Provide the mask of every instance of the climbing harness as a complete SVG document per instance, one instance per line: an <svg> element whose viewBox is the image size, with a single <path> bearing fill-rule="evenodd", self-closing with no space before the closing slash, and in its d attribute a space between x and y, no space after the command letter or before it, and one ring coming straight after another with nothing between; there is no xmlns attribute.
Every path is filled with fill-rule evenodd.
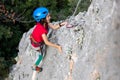
<svg viewBox="0 0 120 80"><path fill-rule="evenodd" d="M30 37L31 44L35 46L36 47L40 47L41 52L42 50L44 42L43 44L43 42L39 42L35 41L33 37L32 36L31 34ZM38 49L37 51L39 51Z"/></svg>
<svg viewBox="0 0 120 80"><path fill-rule="evenodd" d="M30 36L31 44L32 44L36 47L38 47L42 45L40 42L35 41L33 37L32 36L31 34Z"/></svg>

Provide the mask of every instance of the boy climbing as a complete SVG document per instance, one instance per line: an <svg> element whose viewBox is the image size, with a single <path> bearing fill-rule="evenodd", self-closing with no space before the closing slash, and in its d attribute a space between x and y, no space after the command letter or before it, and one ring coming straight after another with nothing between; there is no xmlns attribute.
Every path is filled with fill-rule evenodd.
<svg viewBox="0 0 120 80"><path fill-rule="evenodd" d="M47 8L43 7L40 7L36 8L33 12L33 17L36 22L35 29L34 27L33 31L30 36L31 43L32 49L33 47L36 51L40 52L39 53L34 64L33 69L37 72L43 71L42 70L42 69L40 65L42 61L44 53L42 52L42 48L43 44L54 47L55 49L56 47L61 54L62 52L62 47L59 45L57 45L49 41L47 37L48 29L51 28L55 30L61 28L59 27L63 26L67 24L67 22L63 22L55 25L51 24L50 21L51 17L49 12Z"/></svg>

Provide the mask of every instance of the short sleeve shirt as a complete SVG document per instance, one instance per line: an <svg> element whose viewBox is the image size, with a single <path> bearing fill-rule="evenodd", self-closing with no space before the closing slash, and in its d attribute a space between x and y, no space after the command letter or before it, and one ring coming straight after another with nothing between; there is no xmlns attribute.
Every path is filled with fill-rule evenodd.
<svg viewBox="0 0 120 80"><path fill-rule="evenodd" d="M36 27L34 29L32 33L32 36L36 42L43 42L43 40L42 35L45 34L47 35L48 31L48 25L46 28L42 25L40 23L36 23Z"/></svg>

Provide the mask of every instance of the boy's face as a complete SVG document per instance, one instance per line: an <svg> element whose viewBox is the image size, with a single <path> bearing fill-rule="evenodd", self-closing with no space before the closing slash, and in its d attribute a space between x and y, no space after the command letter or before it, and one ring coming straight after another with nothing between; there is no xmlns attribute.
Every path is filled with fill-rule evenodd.
<svg viewBox="0 0 120 80"><path fill-rule="evenodd" d="M46 16L46 20L49 24L51 18L50 13L48 13L48 15Z"/></svg>

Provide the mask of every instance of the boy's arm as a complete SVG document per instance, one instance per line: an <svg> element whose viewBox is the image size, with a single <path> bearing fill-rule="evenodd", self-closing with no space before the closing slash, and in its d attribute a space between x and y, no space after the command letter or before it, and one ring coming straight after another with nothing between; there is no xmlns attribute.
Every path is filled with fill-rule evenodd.
<svg viewBox="0 0 120 80"><path fill-rule="evenodd" d="M52 25L54 24L48 23L48 25L49 27L55 30L61 27L62 26L66 25L67 23L68 22L63 22L58 24Z"/></svg>
<svg viewBox="0 0 120 80"><path fill-rule="evenodd" d="M46 34L42 34L42 39L43 37L44 42L46 45L54 47L58 49L60 53L62 53L62 49L61 46L55 44L47 40L49 39L47 38Z"/></svg>
<svg viewBox="0 0 120 80"><path fill-rule="evenodd" d="M57 24L53 25L52 23L48 23L48 26L53 29L55 30L61 27L59 26L61 25Z"/></svg>

